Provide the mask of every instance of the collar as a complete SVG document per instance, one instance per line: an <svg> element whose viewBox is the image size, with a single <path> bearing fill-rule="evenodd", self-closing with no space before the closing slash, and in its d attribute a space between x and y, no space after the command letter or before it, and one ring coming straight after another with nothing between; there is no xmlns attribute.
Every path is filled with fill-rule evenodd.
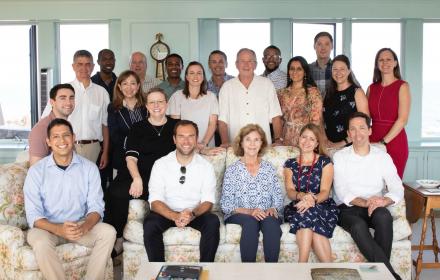
<svg viewBox="0 0 440 280"><path fill-rule="evenodd" d="M52 151L48 157L47 166L49 167L54 166L58 166L57 165L53 157L53 153ZM71 162L69 165L69 168L72 164L76 164L80 163L80 159L76 152L72 151L73 154Z"/></svg>
<svg viewBox="0 0 440 280"><path fill-rule="evenodd" d="M86 88L82 82L80 82L76 77L75 80L70 83L72 84L82 88L86 90L92 87L94 83L93 83L91 79L90 80L89 86Z"/></svg>

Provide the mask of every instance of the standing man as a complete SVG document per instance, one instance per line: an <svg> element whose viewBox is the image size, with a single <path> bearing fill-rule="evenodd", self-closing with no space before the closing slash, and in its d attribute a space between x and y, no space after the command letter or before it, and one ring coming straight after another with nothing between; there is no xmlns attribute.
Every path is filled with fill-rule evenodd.
<svg viewBox="0 0 440 280"><path fill-rule="evenodd" d="M104 279L105 268L115 241L116 233L114 228L107 224L99 222L103 216L104 206L103 197L98 170L95 164L76 154L73 150L75 138L72 128L69 122L63 119L54 119L47 128L47 144L52 150L52 154L44 158L29 169L24 185L24 191L26 218L30 229L27 235L27 240L34 252L39 267L45 279L52 280L66 279L65 273L55 247L67 241L90 247L92 251L90 256L85 279Z"/></svg>
<svg viewBox="0 0 440 280"><path fill-rule="evenodd" d="M142 88L144 93L148 92L151 88L154 88L158 86L161 82L161 80L147 75L147 59L145 55L141 52L137 51L133 52L130 58L129 64L130 70L135 72L139 77L141 82L142 82Z"/></svg>
<svg viewBox="0 0 440 280"><path fill-rule="evenodd" d="M282 61L281 52L279 48L273 45L269 45L264 51L262 60L265 66L265 70L261 76L269 78L273 83L276 90L278 90L286 87L287 83L287 74L278 68Z"/></svg>
<svg viewBox="0 0 440 280"><path fill-rule="evenodd" d="M113 97L113 91L116 81L117 77L113 71L115 66L115 57L113 51L109 49L103 49L98 53L98 57L97 62L100 67L100 71L95 74L95 75L91 77L92 82L105 88L109 94L110 102Z"/></svg>
<svg viewBox="0 0 440 280"><path fill-rule="evenodd" d="M200 262L213 262L219 242L219 218L210 212L215 200L215 193L216 181L213 166L195 151L198 137L198 129L196 124L187 120L181 120L175 125L173 138L176 145L176 150L157 160L152 169L149 184L149 200L151 211L144 221L144 242L149 262L165 262L163 234L168 228L175 226L180 228L189 226L201 232L200 247Z"/></svg>
<svg viewBox="0 0 440 280"><path fill-rule="evenodd" d="M77 78L71 83L75 91L75 100L76 104L75 109L70 116L69 119L72 125L76 136L75 147L77 153L93 162L97 161L101 149L100 142L102 142L102 156L98 167L102 169L108 164L109 137L109 133L107 125L107 109L109 102L109 96L106 90L102 87L92 82L90 77L94 67L93 58L90 52L86 50L80 50L75 52L72 66Z"/></svg>
<svg viewBox="0 0 440 280"><path fill-rule="evenodd" d="M229 146L242 127L248 124L253 123L260 125L264 130L269 143L272 143L270 128L270 123L272 123L274 132L274 139L273 143L281 144L281 136L282 130L281 115L282 115L280 106L273 83L267 78L255 75L255 71L257 64L255 52L251 49L243 48L238 51L237 55L236 64L239 74L237 78L234 78L224 83L220 91L219 98L219 131L223 147Z"/></svg>
<svg viewBox="0 0 440 280"><path fill-rule="evenodd" d="M74 89L71 84L57 84L50 91L50 100L49 100L52 109L49 115L41 119L32 129L29 135L29 158L31 166L44 157L48 156L51 153L46 141L47 135L47 127L52 120L56 118L67 119L68 117L73 111L75 107L75 94Z"/></svg>
<svg viewBox="0 0 440 280"><path fill-rule="evenodd" d="M369 138L371 134L371 118L363 112L355 112L349 119L348 135L352 140L352 146L342 149L334 154L334 177L335 201L339 205L340 213L338 224L349 233L365 258L370 262L379 262L384 263L397 280L401 278L394 270L390 263L393 235L393 220L387 206L399 203L404 197L404 189L396 168L391 158L385 151L370 145ZM374 229L374 237L370 234L369 227Z"/></svg>
<svg viewBox="0 0 440 280"><path fill-rule="evenodd" d="M224 82L234 78L233 76L227 74L225 71L228 65L227 61L227 57L225 53L219 50L215 50L210 53L208 61L208 65L210 70L212 74L211 78L208 82L208 90L216 94L217 97L222 86Z"/></svg>
<svg viewBox="0 0 440 280"><path fill-rule="evenodd" d="M323 98L324 99L326 92L326 87L329 82L331 78L331 64L332 62L330 58L331 51L333 50L333 38L331 34L327 32L319 32L314 39L314 48L316 52L317 57L316 61L310 64L310 68L312 76L318 87Z"/></svg>
<svg viewBox="0 0 440 280"><path fill-rule="evenodd" d="M183 60L181 56L175 53L171 53L173 54L168 55L165 61L165 65L167 73L167 77L165 81L162 82L159 86L159 88L163 89L167 96L168 100L174 92L181 89L184 89L185 83L181 78L181 72L183 69Z"/></svg>

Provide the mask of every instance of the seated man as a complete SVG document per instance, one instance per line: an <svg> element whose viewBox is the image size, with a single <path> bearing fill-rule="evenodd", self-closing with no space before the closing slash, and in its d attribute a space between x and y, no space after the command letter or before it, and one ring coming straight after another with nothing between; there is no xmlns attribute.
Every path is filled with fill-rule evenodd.
<svg viewBox="0 0 440 280"><path fill-rule="evenodd" d="M356 112L349 119L348 135L352 140L353 145L336 152L334 156L334 186L336 194L335 199L340 208L339 225L349 232L361 252L369 262L380 262L384 263L397 280L401 278L395 272L390 263L393 235L393 220L387 206L400 202L403 198L403 185L391 158L386 152L370 145L369 138L371 134L371 119L365 114L361 112ZM370 235L369 227L375 229L374 238Z"/></svg>
<svg viewBox="0 0 440 280"><path fill-rule="evenodd" d="M212 165L201 156L195 152L198 135L198 129L196 124L190 121L182 120L177 123L174 129L174 141L176 145L176 150L157 160L152 169L149 184L149 200L151 211L144 221L144 242L147 254L150 262L165 262L163 234L168 228L175 226L180 228L189 226L201 232L200 247L200 262L213 262L219 242L219 218L210 212L215 199L215 193L216 179Z"/></svg>
<svg viewBox="0 0 440 280"><path fill-rule="evenodd" d="M67 241L76 243L92 248L89 262L85 279L104 279L105 268L115 241L116 233L113 227L100 221L103 215L104 206L103 195L98 168L94 163L76 154L73 150L75 138L71 124L65 119L54 119L47 128L47 144L52 150L52 154L42 159L29 169L24 186L25 208L27 221L30 228L26 239L34 251L37 263L45 279L66 279L61 260L58 258L55 247Z"/></svg>

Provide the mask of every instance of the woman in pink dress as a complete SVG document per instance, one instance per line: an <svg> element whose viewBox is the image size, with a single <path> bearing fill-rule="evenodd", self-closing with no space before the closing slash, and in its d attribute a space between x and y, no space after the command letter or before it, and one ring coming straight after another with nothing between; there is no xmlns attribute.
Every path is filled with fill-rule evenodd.
<svg viewBox="0 0 440 280"><path fill-rule="evenodd" d="M410 89L408 83L401 79L400 69L397 56L394 51L389 48L381 48L376 55L373 82L368 88L367 93L369 108L372 120L372 133L370 137L370 142L380 142L386 146L387 151L393 160L399 175L402 179L409 152L407 136L404 128L408 120L410 108Z"/></svg>

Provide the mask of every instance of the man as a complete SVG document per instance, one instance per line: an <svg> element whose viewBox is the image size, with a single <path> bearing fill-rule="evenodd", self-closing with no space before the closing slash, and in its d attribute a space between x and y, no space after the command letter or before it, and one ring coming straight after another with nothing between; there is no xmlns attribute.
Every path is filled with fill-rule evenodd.
<svg viewBox="0 0 440 280"><path fill-rule="evenodd" d="M227 65L227 57L225 53L219 50L215 50L210 53L208 60L208 65L210 70L212 74L211 78L208 82L208 90L214 93L218 96L220 89L224 82L234 78L233 76L229 75L225 72Z"/></svg>
<svg viewBox="0 0 440 280"><path fill-rule="evenodd" d="M137 51L133 52L130 58L129 64L130 70L135 72L139 77L141 82L142 82L142 86L143 92L147 92L152 88L154 88L158 86L161 82L161 80L147 75L147 59L145 55L141 52Z"/></svg>
<svg viewBox="0 0 440 280"><path fill-rule="evenodd" d="M310 64L310 68L312 76L316 83L320 91L322 97L325 97L326 90L326 86L329 82L331 78L331 63L330 54L333 49L333 38L331 34L327 32L319 32L314 39L314 48L317 56L317 60Z"/></svg>
<svg viewBox="0 0 440 280"><path fill-rule="evenodd" d="M255 52L251 49L243 48L237 52L236 66L239 72L239 76L224 83L220 91L219 98L219 131L223 147L229 146L242 127L251 123L255 123L261 126L264 130L269 144L272 140L269 125L272 121L274 133L274 143L279 144L282 142L281 135L282 129L280 104L277 97L273 83L267 78L259 76L254 74L257 64Z"/></svg>
<svg viewBox="0 0 440 280"><path fill-rule="evenodd" d="M165 61L165 65L167 73L167 77L165 81L162 82L159 86L159 88L163 89L167 96L168 100L174 92L181 89L185 88L185 82L181 79L180 75L183 68L183 60L181 56L175 53L171 53L173 54L168 55Z"/></svg>
<svg viewBox="0 0 440 280"><path fill-rule="evenodd" d="M52 280L58 280L66 278L61 261L55 249L57 245L68 242L77 243L92 249L85 279L104 279L105 268L115 240L116 233L113 227L100 221L103 216L104 206L103 197L98 170L95 164L76 154L73 150L75 138L72 127L68 121L63 119L54 119L47 128L47 144L52 149L52 154L44 158L30 168L25 181L24 190L26 218L30 229L27 236L27 241L33 249L39 267L45 279Z"/></svg>
<svg viewBox="0 0 440 280"><path fill-rule="evenodd" d="M113 91L117 78L117 77L113 71L115 66L115 57L113 51L109 49L103 49L98 53L98 57L97 62L100 67L100 71L95 74L95 75L91 77L92 82L105 88L109 95L111 101L113 97Z"/></svg>
<svg viewBox="0 0 440 280"><path fill-rule="evenodd" d="M195 151L197 143L198 129L196 124L187 120L182 120L177 123L174 129L174 141L177 149L156 161L152 169L149 184L149 200L151 211L144 221L144 242L149 262L165 262L164 251L163 234L168 228L175 226L180 228L189 226L201 232L200 247L200 262L213 262L219 242L219 218L210 212L215 200L216 179L212 165Z"/></svg>
<svg viewBox="0 0 440 280"><path fill-rule="evenodd" d="M76 104L75 109L72 113L69 118L76 135L75 148L77 153L93 162L97 161L101 148L100 142L102 142L102 153L99 168L104 169L108 162L109 138L109 133L107 125L107 108L110 101L107 91L102 87L92 82L90 77L94 67L93 58L90 52L86 50L79 50L74 55L72 67L77 78L71 83L75 90L76 100Z"/></svg>
<svg viewBox="0 0 440 280"><path fill-rule="evenodd" d="M67 119L74 109L75 107L75 95L74 88L69 84L57 84L50 91L50 100L49 100L52 109L49 115L41 119L32 129L29 135L29 158L31 166L44 157L48 156L50 152L49 148L46 142L47 128L51 121L56 118Z"/></svg>
<svg viewBox="0 0 440 280"><path fill-rule="evenodd" d="M349 119L348 135L352 140L353 145L336 152L334 156L334 186L336 194L335 200L340 210L339 225L349 232L361 252L369 262L383 262L396 278L400 279L391 266L390 259L393 236L393 220L387 206L398 203L403 199L403 188L401 180L390 156L379 148L370 145L369 138L371 134L371 119L365 114L361 112L356 112ZM370 233L369 227L376 229L373 238Z"/></svg>
<svg viewBox="0 0 440 280"><path fill-rule="evenodd" d="M287 83L287 74L279 69L279 67L282 61L280 49L273 45L269 45L264 51L262 60L265 66L265 70L261 76L269 78L274 84L276 90L281 89L286 87Z"/></svg>

